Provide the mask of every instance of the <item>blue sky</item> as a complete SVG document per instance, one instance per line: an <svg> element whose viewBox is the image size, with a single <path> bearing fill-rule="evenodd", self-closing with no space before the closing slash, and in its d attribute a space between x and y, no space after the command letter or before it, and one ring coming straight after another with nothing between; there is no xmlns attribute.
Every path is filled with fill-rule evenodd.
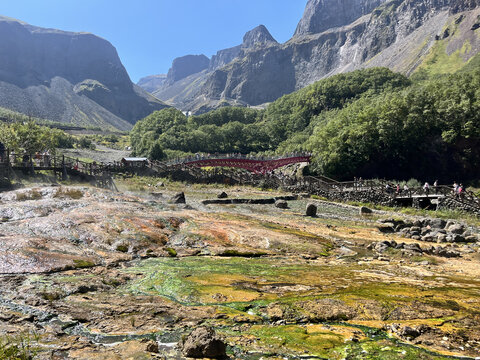
<svg viewBox="0 0 480 360"><path fill-rule="evenodd" d="M84 31L93 33L110 41L116 48L125 67L134 82L143 76L167 72L174 58L189 54L204 54L210 57L219 50L240 44L245 32L261 24L265 25L278 42L284 42L291 38L308 0L114 0L0 0L0 14L19 19L33 25L71 31Z"/></svg>

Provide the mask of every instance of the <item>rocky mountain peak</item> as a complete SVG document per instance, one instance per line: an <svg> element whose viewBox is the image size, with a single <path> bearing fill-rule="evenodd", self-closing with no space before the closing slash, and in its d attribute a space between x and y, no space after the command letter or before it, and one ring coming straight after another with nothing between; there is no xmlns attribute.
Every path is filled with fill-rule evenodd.
<svg viewBox="0 0 480 360"><path fill-rule="evenodd" d="M0 106L22 113L59 122L76 122L84 124L109 125L119 129L129 129L131 124L157 110L167 106L132 84L127 72L122 64L115 48L110 42L90 33L77 33L38 27L0 15Z"/></svg>
<svg viewBox="0 0 480 360"><path fill-rule="evenodd" d="M210 63L210 59L206 56L202 54L203 55L189 55L177 58L173 60L172 66L169 71L167 75L166 83L173 83L180 80L185 78L191 75L202 71L208 68Z"/></svg>
<svg viewBox="0 0 480 360"><path fill-rule="evenodd" d="M277 42L270 33L264 25L260 25L255 28L251 30L246 33L243 39L243 43L242 47L246 48L250 48L256 46L254 45L260 44L277 43Z"/></svg>
<svg viewBox="0 0 480 360"><path fill-rule="evenodd" d="M145 90L151 93L153 92L164 84L167 78L167 74L159 74L157 75L153 75L144 77L140 79L137 83L137 85L141 87Z"/></svg>
<svg viewBox="0 0 480 360"><path fill-rule="evenodd" d="M329 29L347 25L361 17L370 13L377 7L389 0L309 0L307 4L302 18L298 25L294 36L299 36L320 33Z"/></svg>

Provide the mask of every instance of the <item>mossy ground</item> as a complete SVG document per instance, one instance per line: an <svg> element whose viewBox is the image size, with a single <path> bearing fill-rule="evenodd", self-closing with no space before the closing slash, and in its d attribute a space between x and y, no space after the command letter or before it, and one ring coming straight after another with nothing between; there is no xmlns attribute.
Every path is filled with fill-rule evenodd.
<svg viewBox="0 0 480 360"><path fill-rule="evenodd" d="M84 219L92 233L105 235L111 242L105 242L123 261L108 265L88 263L90 258L79 256L75 268L57 273L29 275L10 282L13 290L30 296L32 302L70 317L66 321L79 323L85 331L81 337L93 340L97 335L119 343L131 336L154 336L174 333L176 341L193 326L208 324L226 338L232 359L291 359L307 356L331 359L443 359L446 354L478 356L480 334L480 283L476 267L478 254L470 254L468 258L447 259L430 256L407 256L400 250L390 249L382 254L383 260L368 245L373 242L387 240L414 242L392 234L382 234L376 227L376 219L386 217L405 218L403 213L379 212L367 217L359 215L359 208L309 199L289 202L289 210L278 209L271 205L202 206L201 199L214 197L222 188L185 187L177 183L162 190L166 199L178 190L186 192L188 208L151 197L154 185L143 193L147 201L134 196L121 200L142 210L141 214L131 209L120 213L118 204L101 228L92 225L90 218ZM151 253L129 258L114 247L129 243L128 252L157 243L159 258L148 258ZM428 326L429 332L418 341L410 341L391 328ZM226 190L230 197L271 197L276 195L255 189L231 187ZM303 215L307 203L314 201L319 209L318 217L310 218ZM86 354L89 350L77 348L68 353L73 357ZM98 348L92 346L92 357L99 352ZM352 254L342 254L340 249L348 249ZM86 201L84 197L71 203Z"/></svg>
<svg viewBox="0 0 480 360"><path fill-rule="evenodd" d="M163 296L188 306L215 306L220 317L211 320L211 325L218 328L232 343L238 343L240 348L246 351L259 351L270 356L306 353L331 359L419 359L444 358L440 355L427 352L420 348L407 346L387 337L386 333L375 339L370 335L386 324L400 323L406 326L428 325L449 333L455 333L463 329L456 321L471 317L480 310L480 301L472 301L477 295L480 282L451 277L442 285L437 276L420 276L416 279L401 279L401 272L385 267L376 269L352 264L328 265L298 263L287 258L245 258L191 257L180 259L149 259L126 271L128 273L142 273L141 277L124 288L127 293ZM351 318L341 326L327 322L317 323L322 317L315 308L316 302L329 300L336 307L335 300L347 309L351 309L354 315L337 314L337 320L344 321L345 316ZM284 320L294 323L290 325L278 325L270 322L271 316L266 309L273 305L284 308ZM312 319L305 324L294 324L295 319ZM386 271L392 271L391 280L386 282ZM238 331L238 322L246 324Z"/></svg>

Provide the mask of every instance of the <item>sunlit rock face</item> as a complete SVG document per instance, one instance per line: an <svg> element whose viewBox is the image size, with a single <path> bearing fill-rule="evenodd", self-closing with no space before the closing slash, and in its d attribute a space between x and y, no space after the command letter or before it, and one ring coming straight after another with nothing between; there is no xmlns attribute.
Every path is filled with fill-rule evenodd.
<svg viewBox="0 0 480 360"><path fill-rule="evenodd" d="M89 33L75 33L37 27L14 19L0 16L0 106L34 116L62 122L86 123L97 121L97 125L103 122L117 128L128 129L133 123L154 111L166 107L163 103L132 83L118 56L116 49L106 40Z"/></svg>
<svg viewBox="0 0 480 360"><path fill-rule="evenodd" d="M377 7L388 0L309 0L306 6L305 12L297 27L293 37L305 35L316 34L332 28L348 25L362 16L369 14Z"/></svg>
<svg viewBox="0 0 480 360"><path fill-rule="evenodd" d="M426 66L430 66L436 54L442 54L443 61L460 53L460 67L478 53L480 41L476 33L480 12L478 0L398 0L394 1L376 0L310 0L292 38L284 44L277 44L265 28L259 27L247 33L242 45L219 51L211 60L209 68L153 92L157 97L183 110L201 113L226 105L263 107L285 94L290 93L331 75L374 66L385 67L409 75Z"/></svg>

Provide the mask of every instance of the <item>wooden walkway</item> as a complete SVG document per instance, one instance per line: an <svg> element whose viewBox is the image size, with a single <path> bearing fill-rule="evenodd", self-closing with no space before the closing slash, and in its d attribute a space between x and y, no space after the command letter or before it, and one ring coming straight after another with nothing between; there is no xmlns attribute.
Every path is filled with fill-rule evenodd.
<svg viewBox="0 0 480 360"><path fill-rule="evenodd" d="M165 162L150 161L143 167L131 167L120 162L106 164L102 163L89 163L62 156L38 155L20 155L8 154L0 158L0 175L8 175L9 169L17 170L26 173L34 173L38 171L52 171L60 177L66 179L68 175L80 177L93 183L97 186L116 189L112 174L117 173L140 172L147 169L156 176L169 176L173 174L185 174L185 180L208 183L221 181L226 184L235 184L259 186L260 184L269 188L282 188L295 192L303 192L322 196L329 195L340 195L333 197L340 198L344 195L359 193L377 194L380 198L386 198L399 205L406 206L423 206L430 204L437 204L447 201L480 214L480 198L470 192L466 191L460 195L454 193L452 187L444 186L431 187L427 194L423 188L414 188L396 193L391 184L383 180L367 180L348 182L340 182L324 176L309 176L298 178L279 175L272 171L287 165L310 162L310 154L293 154L289 156L270 158L254 158L236 154L224 155L201 155Z"/></svg>
<svg viewBox="0 0 480 360"><path fill-rule="evenodd" d="M0 176L3 172L7 176L11 170L20 171L26 174L34 174L39 171L53 171L59 177L66 181L68 175L79 177L94 184L94 185L105 188L116 189L111 172L107 166L103 164L89 163L63 156L39 155L17 155L6 152L6 155L1 158L0 165Z"/></svg>

